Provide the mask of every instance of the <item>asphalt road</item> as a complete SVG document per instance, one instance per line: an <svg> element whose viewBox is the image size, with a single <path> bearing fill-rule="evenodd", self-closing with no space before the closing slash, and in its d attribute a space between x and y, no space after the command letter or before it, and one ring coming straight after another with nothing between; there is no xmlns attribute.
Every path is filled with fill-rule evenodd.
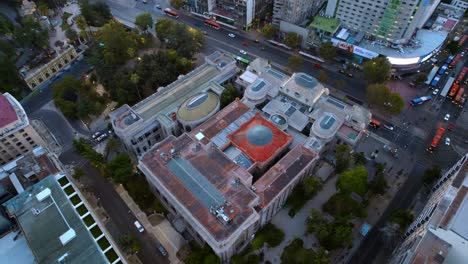
<svg viewBox="0 0 468 264"><path fill-rule="evenodd" d="M88 160L76 154L73 150L69 150L61 155L59 158L65 164L72 164L85 170L86 174L84 177L86 177L85 181L90 191L98 197L102 207L103 207L109 216L109 220L106 224L106 226L113 238L117 241L119 237L125 234L128 234L137 238L140 242L141 248L137 254L142 263L169 263L167 259L160 254L156 247L157 243L147 232L140 233L133 224L137 219L130 211L130 210L115 190L112 184L102 177L99 171L94 168L90 165Z"/></svg>

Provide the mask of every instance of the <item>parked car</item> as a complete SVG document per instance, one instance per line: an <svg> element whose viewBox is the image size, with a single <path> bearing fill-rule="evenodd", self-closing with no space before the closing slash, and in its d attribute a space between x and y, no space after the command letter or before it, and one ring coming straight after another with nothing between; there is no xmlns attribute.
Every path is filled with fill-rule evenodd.
<svg viewBox="0 0 468 264"><path fill-rule="evenodd" d="M158 251L162 254L160 255L167 256L168 254L168 253L164 247L160 244L158 243L157 247Z"/></svg>
<svg viewBox="0 0 468 264"><path fill-rule="evenodd" d="M433 89L435 90L431 93L434 95L437 95L439 93L439 89Z"/></svg>
<svg viewBox="0 0 468 264"><path fill-rule="evenodd" d="M241 45L245 46L249 46L249 43L246 41L245 41L241 43L243 44Z"/></svg>
<svg viewBox="0 0 468 264"><path fill-rule="evenodd" d="M445 140L445 144L448 146L449 146L451 142L450 138L446 138Z"/></svg>
<svg viewBox="0 0 468 264"><path fill-rule="evenodd" d="M156 5L157 10L158 9L161 9L161 6L160 5Z"/></svg>
<svg viewBox="0 0 468 264"><path fill-rule="evenodd" d="M394 126L391 124L384 124L384 127L389 130L393 131L394 130Z"/></svg>
<svg viewBox="0 0 468 264"><path fill-rule="evenodd" d="M259 43L259 40L257 39L254 40L255 43Z"/></svg>
<svg viewBox="0 0 468 264"><path fill-rule="evenodd" d="M232 38L235 38L235 35L233 33L229 33L228 36Z"/></svg>
<svg viewBox="0 0 468 264"><path fill-rule="evenodd" d="M448 126L448 130L451 131L453 131L455 126L453 123L450 123Z"/></svg>
<svg viewBox="0 0 468 264"><path fill-rule="evenodd" d="M353 78L353 74L352 73L348 73L347 75L348 77Z"/></svg>
<svg viewBox="0 0 468 264"><path fill-rule="evenodd" d="M92 136L93 140L94 139L98 138L101 134L101 132L97 131L99 132L95 132Z"/></svg>
<svg viewBox="0 0 468 264"><path fill-rule="evenodd" d="M139 221L135 221L134 224L137 229L140 233L144 232L144 228L143 227L140 223Z"/></svg>
<svg viewBox="0 0 468 264"><path fill-rule="evenodd" d="M450 117L450 114L446 114L444 118L445 121L449 121Z"/></svg>
<svg viewBox="0 0 468 264"><path fill-rule="evenodd" d="M340 68L339 73L343 74L347 74L346 73L344 69L341 69Z"/></svg>
<svg viewBox="0 0 468 264"><path fill-rule="evenodd" d="M244 55L248 54L247 53L246 51L242 50L239 51L239 52Z"/></svg>

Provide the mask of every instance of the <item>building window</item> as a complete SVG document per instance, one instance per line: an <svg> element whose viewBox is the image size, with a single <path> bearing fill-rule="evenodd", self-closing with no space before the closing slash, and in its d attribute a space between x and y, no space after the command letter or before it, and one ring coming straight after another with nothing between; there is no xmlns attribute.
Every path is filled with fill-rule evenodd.
<svg viewBox="0 0 468 264"><path fill-rule="evenodd" d="M17 139L19 138L15 138L11 141L16 142L20 141Z"/></svg>
<svg viewBox="0 0 468 264"><path fill-rule="evenodd" d="M22 146L22 144L23 143L20 142L16 143L16 146Z"/></svg>

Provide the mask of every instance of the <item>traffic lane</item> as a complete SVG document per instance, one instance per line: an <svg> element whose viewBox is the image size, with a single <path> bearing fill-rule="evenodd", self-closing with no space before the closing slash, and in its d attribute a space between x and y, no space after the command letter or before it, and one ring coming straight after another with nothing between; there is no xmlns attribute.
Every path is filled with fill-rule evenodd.
<svg viewBox="0 0 468 264"><path fill-rule="evenodd" d="M64 117L55 111L42 109L35 112L30 116L30 119L38 119L42 120L49 130L54 136L58 143L63 147L68 146L73 140L75 135L73 129Z"/></svg>
<svg viewBox="0 0 468 264"><path fill-rule="evenodd" d="M139 233L133 223L137 220L136 218L115 190L113 185L103 178L99 171L89 165L89 161L70 150L61 155L60 159L64 164L71 165L75 165L79 164L81 168L85 171L89 182L88 187L91 192L98 198L101 205L109 216L113 224L110 224L110 228L108 229L115 241L118 241L119 237L125 234L129 234L137 238L141 244L141 248L137 255L143 263L168 263L167 259L157 253L156 247L156 243L147 232Z"/></svg>

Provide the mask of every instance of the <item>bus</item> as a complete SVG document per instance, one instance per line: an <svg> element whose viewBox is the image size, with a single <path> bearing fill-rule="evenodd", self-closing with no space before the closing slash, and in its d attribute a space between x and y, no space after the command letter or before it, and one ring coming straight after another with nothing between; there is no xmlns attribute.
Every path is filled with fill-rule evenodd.
<svg viewBox="0 0 468 264"><path fill-rule="evenodd" d="M445 62L446 64L450 64L454 57L454 55L450 55L452 56L449 56Z"/></svg>
<svg viewBox="0 0 468 264"><path fill-rule="evenodd" d="M441 76L440 75L436 75L438 76L435 76L431 83L432 88L433 87L436 87L438 83L440 80Z"/></svg>
<svg viewBox="0 0 468 264"><path fill-rule="evenodd" d="M432 140L431 144L426 150L431 153L433 153L434 150L438 145L441 139L444 134L445 130L445 129L441 127L437 130L436 134Z"/></svg>
<svg viewBox="0 0 468 264"><path fill-rule="evenodd" d="M214 21L209 19L205 19L204 21L205 25L209 26L218 30L222 27L218 24L218 23Z"/></svg>
<svg viewBox="0 0 468 264"><path fill-rule="evenodd" d="M453 77L449 77L449 78L446 83L440 94L441 96L446 97L455 80L455 78Z"/></svg>
<svg viewBox="0 0 468 264"><path fill-rule="evenodd" d="M459 42L459 46L462 46L467 39L468 37L468 35L464 35L460 40Z"/></svg>
<svg viewBox="0 0 468 264"><path fill-rule="evenodd" d="M245 58L235 55L233 55L233 57L236 61L241 62L247 65L251 64L250 63L250 61Z"/></svg>
<svg viewBox="0 0 468 264"><path fill-rule="evenodd" d="M320 58L309 54L301 51L299 51L299 54L305 57L321 63L322 63L326 62L324 60Z"/></svg>
<svg viewBox="0 0 468 264"><path fill-rule="evenodd" d="M464 67L457 77L457 78L450 91L447 97L451 98L455 97L462 82L464 82L465 75L468 73L468 67Z"/></svg>
<svg viewBox="0 0 468 264"><path fill-rule="evenodd" d="M272 40L268 40L269 43L275 46L277 46L283 48L287 50L292 50L292 48L283 43Z"/></svg>
<svg viewBox="0 0 468 264"><path fill-rule="evenodd" d="M456 96L455 95L455 99L451 102L458 105L461 99L464 95L465 89L465 87L461 87L458 92Z"/></svg>
<svg viewBox="0 0 468 264"><path fill-rule="evenodd" d="M172 17L177 18L179 18L179 13L175 11L170 9L171 8L165 8L164 11L165 14Z"/></svg>
<svg viewBox="0 0 468 264"><path fill-rule="evenodd" d="M428 95L430 96L424 96L413 99L410 102L410 104L413 106L419 105L424 103L432 99L432 96Z"/></svg>
<svg viewBox="0 0 468 264"><path fill-rule="evenodd" d="M432 80L437 73L439 69L439 67L438 66L434 66L428 75L427 79L425 83L427 85L429 85L432 81Z"/></svg>
<svg viewBox="0 0 468 264"><path fill-rule="evenodd" d="M439 75L444 74L447 69L449 64L445 63L439 70L438 73Z"/></svg>
<svg viewBox="0 0 468 264"><path fill-rule="evenodd" d="M457 54L459 55L456 55L454 59L452 61L448 66L449 69L452 69L460 60L463 56L462 54Z"/></svg>

